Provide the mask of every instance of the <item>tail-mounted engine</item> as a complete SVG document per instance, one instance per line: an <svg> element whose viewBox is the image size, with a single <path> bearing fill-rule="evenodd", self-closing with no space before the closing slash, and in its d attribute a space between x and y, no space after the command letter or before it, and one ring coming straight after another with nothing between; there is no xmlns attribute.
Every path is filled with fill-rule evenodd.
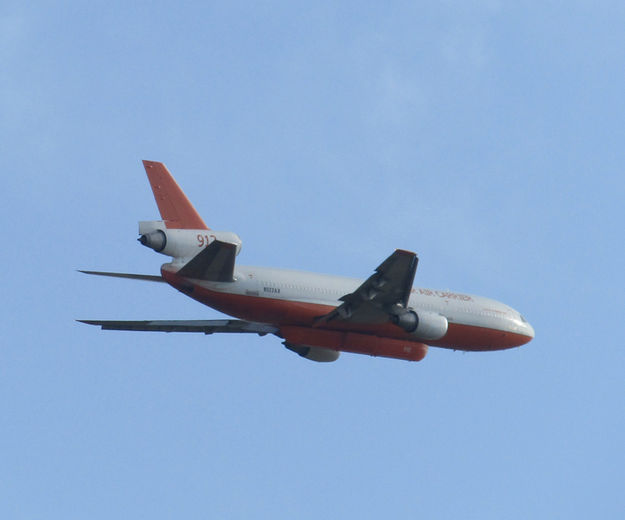
<svg viewBox="0 0 625 520"><path fill-rule="evenodd" d="M138 223L140 236L138 240L141 244L163 254L178 259L189 259L196 256L200 252L216 240L236 245L236 255L240 252L242 241L235 233L202 229L168 229L163 221L143 221Z"/></svg>

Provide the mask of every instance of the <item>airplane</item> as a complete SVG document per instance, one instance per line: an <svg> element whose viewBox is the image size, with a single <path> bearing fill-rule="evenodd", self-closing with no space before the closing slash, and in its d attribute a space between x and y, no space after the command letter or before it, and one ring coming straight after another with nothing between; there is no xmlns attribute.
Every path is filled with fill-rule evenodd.
<svg viewBox="0 0 625 520"><path fill-rule="evenodd" d="M139 243L172 259L161 266L161 275L153 275L80 270L85 274L167 283L182 293L235 319L205 320L163 320L131 321L77 320L107 330L216 333L248 333L278 336L286 348L309 360L320 362L336 361L342 351L412 361L423 361L430 346L463 351L489 351L507 349L524 345L534 338L534 329L518 311L493 299L451 291L412 287L419 259L414 252L398 249L385 259L366 280L272 268L243 266L234 262L242 247L242 240L234 232L210 230L163 163L150 161L143 162L162 220L139 222Z"/></svg>

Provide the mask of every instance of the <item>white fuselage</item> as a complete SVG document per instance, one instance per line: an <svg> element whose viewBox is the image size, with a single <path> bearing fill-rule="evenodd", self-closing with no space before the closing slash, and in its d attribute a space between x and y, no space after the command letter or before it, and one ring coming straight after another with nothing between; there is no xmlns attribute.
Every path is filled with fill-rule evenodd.
<svg viewBox="0 0 625 520"><path fill-rule="evenodd" d="M293 270L246 266L236 266L234 282L213 282L194 280L194 283L213 292L288 302L294 302L314 306L336 307L341 304L340 298L355 291L364 281L358 279ZM530 324L514 309L493 299L445 290L436 290L414 287L411 292L408 306L417 311L427 311L441 314L446 317L450 324L454 324L506 332L533 337L534 332Z"/></svg>
<svg viewBox="0 0 625 520"><path fill-rule="evenodd" d="M160 320L136 321L84 320L89 324L112 330L137 330L175 332L226 332L272 334L282 339L287 348L311 360L328 362L336 360L341 351L421 362L430 346L470 351L502 350L526 344L534 337L534 329L516 310L495 300L447 290L434 290L412 286L418 263L417 253L398 248L384 260L366 280L283 269L239 266L235 261L243 243L235 233L210 230L164 164L156 161L143 162L162 220L139 222L139 243L172 259L161 267L161 276L98 272L92 274L165 282L195 300L238 319L234 320Z"/></svg>

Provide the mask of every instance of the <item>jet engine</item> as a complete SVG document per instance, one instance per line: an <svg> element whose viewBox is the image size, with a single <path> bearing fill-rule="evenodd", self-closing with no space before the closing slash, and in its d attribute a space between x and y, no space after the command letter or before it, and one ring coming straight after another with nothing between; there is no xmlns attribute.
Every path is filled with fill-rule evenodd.
<svg viewBox="0 0 625 520"><path fill-rule="evenodd" d="M293 344L286 342L282 342L286 348L296 353L302 357L313 361L322 362L332 362L337 360L340 356L340 352L330 349L321 347Z"/></svg>
<svg viewBox="0 0 625 520"><path fill-rule="evenodd" d="M216 240L236 245L236 255L240 252L242 242L236 233L203 229L168 229L163 221L144 221L139 223L139 232L140 236L138 240L141 244L163 254L174 258L187 260L193 257Z"/></svg>
<svg viewBox="0 0 625 520"><path fill-rule="evenodd" d="M436 313L425 311L416 312L412 309L404 309L403 312L398 312L391 317L392 322L421 340L436 340L441 338L447 333L448 327L448 322L446 317Z"/></svg>

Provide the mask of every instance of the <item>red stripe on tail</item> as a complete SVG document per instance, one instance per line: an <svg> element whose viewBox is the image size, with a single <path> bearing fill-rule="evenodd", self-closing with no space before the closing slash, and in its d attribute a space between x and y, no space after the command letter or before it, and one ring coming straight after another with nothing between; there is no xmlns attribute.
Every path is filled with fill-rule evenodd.
<svg viewBox="0 0 625 520"><path fill-rule="evenodd" d="M163 163L143 160L143 163L158 207L162 218L167 228L172 229L209 229L204 222L175 180Z"/></svg>

